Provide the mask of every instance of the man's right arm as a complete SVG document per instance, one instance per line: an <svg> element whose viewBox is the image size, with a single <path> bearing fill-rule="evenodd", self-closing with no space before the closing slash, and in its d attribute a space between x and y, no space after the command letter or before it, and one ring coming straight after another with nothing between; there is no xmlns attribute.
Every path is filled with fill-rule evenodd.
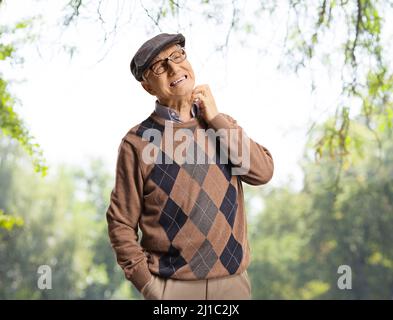
<svg viewBox="0 0 393 320"><path fill-rule="evenodd" d="M138 241L138 223L143 207L143 179L138 157L137 152L131 144L123 139L119 148L116 169L115 185L111 193L110 202L106 215L108 226L109 237L117 258L118 263L124 271L126 278L132 282L140 292L143 287L151 278L151 274L148 267L147 258L143 250Z"/></svg>

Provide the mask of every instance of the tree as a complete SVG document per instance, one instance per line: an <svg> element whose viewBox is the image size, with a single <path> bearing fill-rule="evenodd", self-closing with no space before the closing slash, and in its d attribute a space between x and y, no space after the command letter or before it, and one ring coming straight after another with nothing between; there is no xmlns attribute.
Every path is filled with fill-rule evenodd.
<svg viewBox="0 0 393 320"><path fill-rule="evenodd" d="M113 297L127 299L140 297L124 278L123 272L117 265L107 234L104 208L109 200L108 188L112 184L108 174L100 161L94 161L86 171L67 166L60 166L52 170L50 175L44 179L31 172L31 166L17 144L13 143L5 145L3 140L0 146L3 162L0 168L0 176L8 179L0 179L0 206L8 211L17 213L25 222L21 227L8 230L0 230L0 299L109 299ZM49 266L52 271L52 290L40 290L37 285L39 276L38 268L43 265Z"/></svg>
<svg viewBox="0 0 393 320"><path fill-rule="evenodd" d="M19 143L23 148L32 158L35 170L45 176L47 171L47 166L43 157L43 153L38 144L34 142L34 139L29 132L24 122L15 110L16 99L11 94L8 89L8 84L0 71L0 141L6 137L10 137ZM32 21L21 21L11 28L0 25L0 64L12 61L22 62L16 54L17 43L9 43L3 39L9 34L14 34L25 30ZM5 214L4 210L0 207L0 228L10 230L15 226L19 226L23 224L23 220L19 217ZM0 161L3 162L2 155L0 155ZM0 8L2 3L0 0Z"/></svg>
<svg viewBox="0 0 393 320"><path fill-rule="evenodd" d="M393 148L391 134L386 133L377 144L364 124L350 127L357 133L351 133L363 141L367 153L361 156L351 150L341 174L342 182L338 188L336 182L337 177L335 161L326 156L318 164L313 161L311 143L306 151L302 164L305 175L304 187L299 193L284 187L261 192L256 196L265 199L265 207L257 217L250 237L253 256L250 273L254 287L254 298L297 299L388 299L392 298L393 276L393 252L391 248L393 224L393 211L392 154ZM348 265L352 271L352 290L343 290L338 287L338 268L343 265Z"/></svg>
<svg viewBox="0 0 393 320"><path fill-rule="evenodd" d="M34 142L34 138L30 134L26 125L15 110L16 99L11 94L8 89L8 84L0 72L0 137L7 136L19 142L22 147L29 155L33 157L33 163L36 171L41 173L45 176L47 168L42 151L37 143ZM17 56L17 47L20 43L28 40L27 36L23 38L16 43L9 43L6 40L2 40L8 35L24 32L33 21L22 21L11 27L0 26L0 63L22 63L24 60Z"/></svg>

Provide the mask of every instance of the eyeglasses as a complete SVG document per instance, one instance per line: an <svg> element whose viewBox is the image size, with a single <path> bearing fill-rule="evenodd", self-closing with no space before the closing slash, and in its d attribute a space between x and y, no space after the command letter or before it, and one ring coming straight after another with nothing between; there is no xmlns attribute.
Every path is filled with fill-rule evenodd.
<svg viewBox="0 0 393 320"><path fill-rule="evenodd" d="M177 64L178 64L185 60L186 58L186 53L184 48L181 48L171 53L167 58L154 62L149 68L149 69L153 71L154 74L158 75L162 74L167 71L168 67L168 60L169 60Z"/></svg>

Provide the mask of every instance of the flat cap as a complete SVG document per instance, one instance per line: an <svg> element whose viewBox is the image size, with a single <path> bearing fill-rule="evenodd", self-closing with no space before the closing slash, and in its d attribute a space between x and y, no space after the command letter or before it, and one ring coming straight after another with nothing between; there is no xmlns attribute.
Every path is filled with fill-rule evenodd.
<svg viewBox="0 0 393 320"><path fill-rule="evenodd" d="M150 39L145 42L138 50L132 59L130 65L131 72L138 81L142 81L142 75L146 69L150 66L150 64L157 55L164 49L168 46L172 44L180 44L183 48L185 44L185 37L181 34L173 34L161 33Z"/></svg>

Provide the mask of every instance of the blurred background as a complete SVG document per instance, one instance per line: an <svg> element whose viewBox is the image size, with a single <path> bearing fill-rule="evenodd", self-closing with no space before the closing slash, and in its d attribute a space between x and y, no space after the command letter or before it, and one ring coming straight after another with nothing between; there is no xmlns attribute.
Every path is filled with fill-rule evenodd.
<svg viewBox="0 0 393 320"><path fill-rule="evenodd" d="M244 185L252 261L249 269L254 299L393 299L393 146L392 133L393 111L393 1L345 0L159 0L0 0L0 299L141 299L140 295L124 277L109 243L105 215L114 181L117 152L121 139L129 129L149 116L154 109L154 100L131 75L129 64L133 55L143 42L161 32L185 34L188 58L193 66L197 84L207 83L211 88L219 110L234 117L250 137L270 150L275 163L274 177L267 185L255 187ZM50 290L38 288L39 266L50 266L52 278ZM346 273L340 273L340 267L345 266Z"/></svg>

